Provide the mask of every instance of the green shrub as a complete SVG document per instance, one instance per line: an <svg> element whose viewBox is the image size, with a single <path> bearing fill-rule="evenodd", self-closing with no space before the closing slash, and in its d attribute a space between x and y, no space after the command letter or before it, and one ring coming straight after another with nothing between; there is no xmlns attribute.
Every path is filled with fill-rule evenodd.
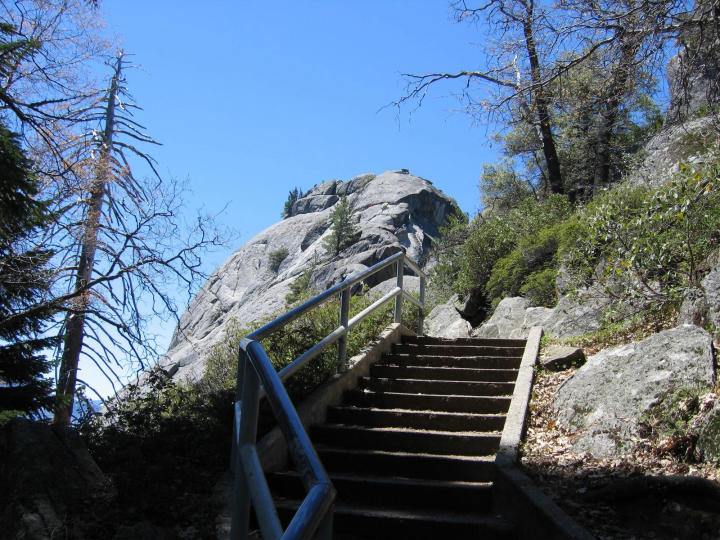
<svg viewBox="0 0 720 540"><path fill-rule="evenodd" d="M655 453L662 454L669 453L691 462L695 457L695 451L698 435L698 431L696 418L701 412L701 398L711 392L711 388L686 386L677 388L662 396L640 419L640 433L647 439L656 443Z"/></svg>
<svg viewBox="0 0 720 540"><path fill-rule="evenodd" d="M520 239L517 246L507 255L498 260L493 267L486 287L488 296L493 302L507 296L515 296L521 294L526 297L535 305L551 306L555 304L557 296L555 282L559 260L559 252L567 237L567 230L572 226L572 222L568 220L550 225L533 234L528 235Z"/></svg>
<svg viewBox="0 0 720 540"><path fill-rule="evenodd" d="M313 291L310 286L312 275L320 261L316 255L310 263L310 265L303 271L299 277L289 284L290 291L286 296L285 300L287 305L295 304L302 298L310 296Z"/></svg>
<svg viewBox="0 0 720 540"><path fill-rule="evenodd" d="M491 304L506 294L519 294L529 275L550 268L557 270L558 260L558 248L565 240L567 222L572 214L572 207L564 196L554 195L540 202L528 198L516 208L502 215L495 216L488 219L476 218L470 226L470 234L458 253L460 269L455 283L458 294L474 289L481 289ZM541 276L548 277L550 273L542 273L534 278L533 290L540 284L536 282ZM548 298L545 292L541 297Z"/></svg>
<svg viewBox="0 0 720 540"><path fill-rule="evenodd" d="M279 268L282 263L287 257L289 253L288 249L284 248L281 248L270 252L268 260L268 266L272 272L278 272Z"/></svg>
<svg viewBox="0 0 720 540"><path fill-rule="evenodd" d="M443 303L456 292L456 285L462 266L462 260L457 254L467 240L470 233L469 221L468 216L456 207L447 215L445 225L440 228L440 236L433 241L433 256L437 261L431 272L426 296L432 307L436 304Z"/></svg>
<svg viewBox="0 0 720 540"><path fill-rule="evenodd" d="M519 292L531 301L532 305L549 307L554 306L557 302L557 292L556 287L557 269L553 268L545 268L545 269L529 274L525 280Z"/></svg>
<svg viewBox="0 0 720 540"><path fill-rule="evenodd" d="M376 174L370 173L363 176L359 186L358 185L358 190L362 190L363 189L372 181L376 178Z"/></svg>
<svg viewBox="0 0 720 540"><path fill-rule="evenodd" d="M198 538L214 538L214 522L218 511L212 497L214 485L228 467L231 437L233 392L228 390L210 390L205 384L191 385L172 381L161 368L150 371L145 386L127 385L120 396L107 405L107 411L103 417L88 420L80 427L93 457L103 471L111 477L117 490L117 525L148 521L156 525L173 529L175 534L194 526Z"/></svg>
<svg viewBox="0 0 720 540"><path fill-rule="evenodd" d="M641 303L651 311L661 311L680 303L689 289L697 287L707 270L704 264L711 252L720 246L720 155L716 155L712 161L692 166L682 164L676 180L656 190L621 186L606 193L592 201L578 217L582 230L567 249L567 268L577 287L586 285L593 281L603 286L607 296L619 303Z"/></svg>
<svg viewBox="0 0 720 540"><path fill-rule="evenodd" d="M335 298L307 313L261 341L275 368L279 371L338 327L340 302ZM254 324L242 327L233 322L226 328L224 339L214 347L208 359L203 380L208 387L214 389L230 389L235 387L239 340L274 319L277 315L272 315ZM339 367L338 363L337 346L331 346L288 380L286 386L291 396L296 402L311 392L320 384L336 373ZM358 353L392 323L393 318L394 302L390 301L350 330L347 340L347 352L348 358ZM369 306L378 298L365 294L350 297L350 318ZM403 302L403 321L409 328L416 329L418 310L408 302Z"/></svg>

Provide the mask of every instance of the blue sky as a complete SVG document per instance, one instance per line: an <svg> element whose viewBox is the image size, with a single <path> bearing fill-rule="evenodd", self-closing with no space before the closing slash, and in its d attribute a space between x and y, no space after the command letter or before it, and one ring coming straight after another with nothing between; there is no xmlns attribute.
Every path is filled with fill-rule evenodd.
<svg viewBox="0 0 720 540"><path fill-rule="evenodd" d="M277 220L289 190L295 186L305 189L331 178L346 179L362 173L404 168L428 179L458 201L464 211L474 214L478 208L477 183L482 163L496 158L487 141L492 130L476 125L459 108L451 86L437 88L417 111L382 108L401 96L405 85L400 73L475 68L481 55L478 44L483 39L472 25L452 23L448 2L443 0L403 1L390 0L273 2L225 1L106 1L101 4L109 32L117 35L142 69L127 73L130 90L144 110L140 119L163 147L151 150L163 173L190 180L193 203L213 213L228 205L220 220L236 229L239 235L234 244L212 258L217 264L242 243Z"/></svg>
<svg viewBox="0 0 720 540"><path fill-rule="evenodd" d="M462 111L451 86L438 87L419 110L385 107L403 94L405 83L400 74L476 68L481 55L478 43L483 39L472 25L452 23L449 5L445 0L277 1L272 3L243 1L164 1L106 0L100 4L108 34L117 36L140 69L126 72L129 89L143 110L136 117L163 146L149 148L163 175L188 180L191 190L189 216L199 207L212 214L225 210L217 219L237 232L231 244L207 257L207 272L213 271L235 248L278 220L289 190L296 186L306 190L317 183L333 178L345 180L362 173L404 168L427 179L456 200L464 211L474 214L478 209L477 183L483 163L497 159L488 139L494 130L474 124ZM88 365L82 376L106 396L112 390ZM160 334L160 344L168 343L174 326L155 322L149 327Z"/></svg>

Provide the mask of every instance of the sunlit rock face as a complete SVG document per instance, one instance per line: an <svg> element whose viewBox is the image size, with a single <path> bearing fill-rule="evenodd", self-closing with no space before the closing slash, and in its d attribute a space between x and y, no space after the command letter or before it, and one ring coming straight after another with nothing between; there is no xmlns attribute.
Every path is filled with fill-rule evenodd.
<svg viewBox="0 0 720 540"><path fill-rule="evenodd" d="M426 180L403 171L389 171L379 175L361 175L345 182L330 180L314 187L293 205L291 216L264 230L238 249L214 272L198 293L182 316L162 365L173 372L175 377L196 379L202 375L206 358L213 346L222 339L226 326L233 320L242 326L286 310L285 296L290 292L290 285L308 269L312 269L309 288L321 291L378 262L400 249L405 249L408 256L422 266L426 263L431 243L456 203ZM323 241L330 233L330 217L341 196L346 196L355 209L358 220L356 241L337 256L331 256L323 246ZM287 249L287 255L274 271L271 262L271 253ZM371 287L389 278L393 271L389 269L368 281Z"/></svg>
<svg viewBox="0 0 720 540"><path fill-rule="evenodd" d="M595 457L607 457L626 454L631 451L639 435L641 421L651 408L666 400L677 389L711 388L716 384L711 336L704 330L694 325L682 325L677 328L654 334L644 340L604 350L588 358L586 363L557 390L552 403L559 424L574 432L573 450L577 453L587 452Z"/></svg>

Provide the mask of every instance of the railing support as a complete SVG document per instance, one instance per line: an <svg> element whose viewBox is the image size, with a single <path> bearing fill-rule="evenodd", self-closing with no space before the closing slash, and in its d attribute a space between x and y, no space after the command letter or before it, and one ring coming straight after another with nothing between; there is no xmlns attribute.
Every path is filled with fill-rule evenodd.
<svg viewBox="0 0 720 540"><path fill-rule="evenodd" d="M232 514L231 532L230 536L231 540L243 540L247 537L249 526L249 514L251 499L250 491L246 479L249 471L245 471L242 463L241 450L244 445L254 445L256 441L259 403L259 390L260 386L258 377L245 352L241 350L240 362L243 366L242 373L242 388L240 396L241 407L236 407L236 412L241 409L236 445L234 488Z"/></svg>
<svg viewBox="0 0 720 540"><path fill-rule="evenodd" d="M318 540L332 540L333 526L333 511L332 506L318 528L317 535Z"/></svg>
<svg viewBox="0 0 720 540"><path fill-rule="evenodd" d="M349 288L342 291L340 295L340 305L339 326L348 330L348 325L350 302L350 290ZM346 367L347 355L347 332L339 339L338 346L338 366L343 369Z"/></svg>
<svg viewBox="0 0 720 540"><path fill-rule="evenodd" d="M399 294L395 300L394 319L394 323L402 323L402 294ZM397 262L397 286L402 292L403 288L404 260L405 259L400 258Z"/></svg>
<svg viewBox="0 0 720 540"><path fill-rule="evenodd" d="M418 307L418 328L417 332L418 336L423 336L424 316L423 311L423 307ZM420 298L419 296L420 304L423 306L425 305L425 277L422 275L420 275Z"/></svg>
<svg viewBox="0 0 720 540"><path fill-rule="evenodd" d="M236 474L236 464L238 448L239 435L241 412L243 380L244 370L247 362L246 355L240 347L239 352L236 377L236 383L234 409L234 415L231 454L230 470Z"/></svg>

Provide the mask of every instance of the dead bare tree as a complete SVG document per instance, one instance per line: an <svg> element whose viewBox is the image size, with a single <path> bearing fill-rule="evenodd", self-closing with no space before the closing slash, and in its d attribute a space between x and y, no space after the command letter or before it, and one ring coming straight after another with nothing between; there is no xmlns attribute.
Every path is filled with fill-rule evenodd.
<svg viewBox="0 0 720 540"><path fill-rule="evenodd" d="M53 256L50 262L50 285L36 301L4 316L3 324L36 313L56 313L54 330L62 342L56 353L59 363L55 423L68 424L77 385L88 383L82 379L82 365L94 364L114 386L131 365L139 369L153 362L160 354L148 325L151 318L177 318L177 303L189 298L204 277L201 267L203 251L221 240L211 217L199 215L189 223L184 223L184 186L173 180L162 180L144 146L156 144L133 115L139 110L128 93L124 76L129 60L123 53L113 58L110 85L95 82L91 74L106 56L109 45L99 38L99 14L87 0L19 0L0 4L0 117L9 128L21 134L21 140L42 188L40 197L51 202L52 220L30 240ZM137 174L143 165L149 176Z"/></svg>
<svg viewBox="0 0 720 540"><path fill-rule="evenodd" d="M79 155L72 147L78 143L75 126L84 122L84 117L98 97L98 89L91 75L92 68L108 50L109 44L99 37L100 20L97 12L84 0L19 0L0 3L0 23L3 28L0 40L0 113L8 128L20 134L26 151L33 159L35 170L47 179L58 178L73 173L69 156Z"/></svg>
<svg viewBox="0 0 720 540"><path fill-rule="evenodd" d="M56 284L66 287L66 317L61 329L63 344L61 352L54 423L64 425L69 424L81 360L92 362L112 381L117 378L116 369L122 370L132 361L139 370L157 357L157 351L151 338L145 330L147 315L177 315L170 280L183 287L189 295L204 275L200 270L202 250L221 241L208 218L200 217L190 233L179 225L182 189L176 182L163 182L157 172L152 157L140 147L144 144L157 144L133 117L133 112L138 110L127 91L124 70L128 65L127 55L120 53L114 61L110 83L102 100L87 116L88 121L99 123L90 138L85 159L77 159L83 170L76 170L76 177L84 179L73 199L61 201L62 216L46 234L60 254ZM150 179L138 179L133 172L133 159L146 163L152 172Z"/></svg>

